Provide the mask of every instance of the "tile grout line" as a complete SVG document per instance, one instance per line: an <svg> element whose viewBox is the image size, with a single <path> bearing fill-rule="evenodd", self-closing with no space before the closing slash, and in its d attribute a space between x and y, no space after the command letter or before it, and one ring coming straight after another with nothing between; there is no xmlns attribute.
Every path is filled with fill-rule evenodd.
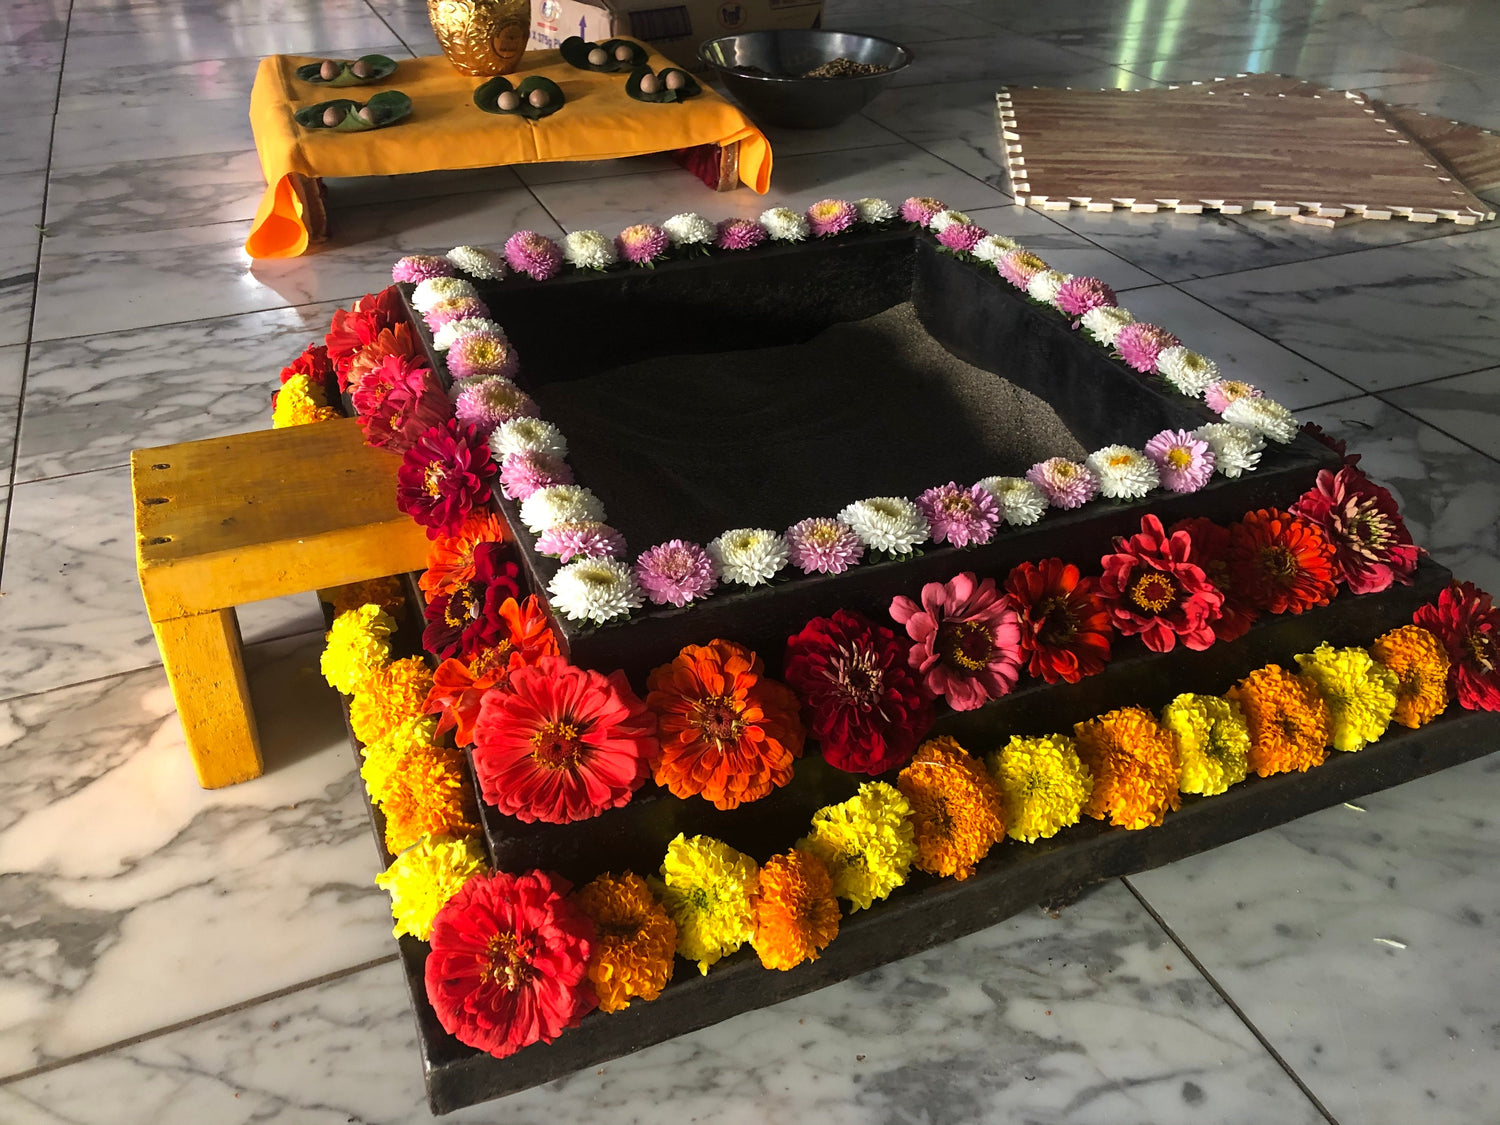
<svg viewBox="0 0 1500 1125"><path fill-rule="evenodd" d="M1120 880L1166 935L1210 985L1213 989L1329 1125L1341 1125L1338 1121L1276 1048L1201 961L1189 948L1165 919L1126 875Z"/></svg>
<svg viewBox="0 0 1500 1125"><path fill-rule="evenodd" d="M415 58L417 57L414 50L389 22L380 11L376 9L370 0L364 0L366 6L370 11L387 29L406 50Z"/></svg>

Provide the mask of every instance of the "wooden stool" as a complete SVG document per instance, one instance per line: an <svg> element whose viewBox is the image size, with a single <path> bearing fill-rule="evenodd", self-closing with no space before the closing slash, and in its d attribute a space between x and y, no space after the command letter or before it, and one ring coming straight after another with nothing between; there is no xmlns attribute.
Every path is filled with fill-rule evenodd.
<svg viewBox="0 0 1500 1125"><path fill-rule="evenodd" d="M365 445L355 419L339 420L133 451L131 460L139 576L147 608L199 779L204 788L215 788L258 777L264 769L243 666L236 605L401 573L424 567L429 545L423 529L395 507L397 456Z"/></svg>

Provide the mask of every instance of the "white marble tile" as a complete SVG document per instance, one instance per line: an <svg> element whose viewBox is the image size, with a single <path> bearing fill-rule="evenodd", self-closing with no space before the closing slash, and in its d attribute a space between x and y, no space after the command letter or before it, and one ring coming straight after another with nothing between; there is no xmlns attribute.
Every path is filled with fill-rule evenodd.
<svg viewBox="0 0 1500 1125"><path fill-rule="evenodd" d="M1500 460L1500 367L1485 370L1384 392L1381 396L1391 403Z"/></svg>
<svg viewBox="0 0 1500 1125"><path fill-rule="evenodd" d="M777 126L760 126L770 142L776 159L814 153L831 152L899 143L904 139L861 114L857 114L836 125L818 129L800 129Z"/></svg>
<svg viewBox="0 0 1500 1125"><path fill-rule="evenodd" d="M1401 84L1374 86L1367 91L1374 97L1393 104L1412 105L1440 116L1491 129L1500 129L1500 75L1464 72L1447 72L1430 79ZM1493 50L1495 37L1478 41L1484 50Z"/></svg>
<svg viewBox="0 0 1500 1125"><path fill-rule="evenodd" d="M977 79L987 79L1000 84L1030 84L1069 85L1099 69L1099 61L1041 40L1009 33L977 35L973 34L926 43L913 51L913 62L890 80L897 93L900 87L962 82Z"/></svg>
<svg viewBox="0 0 1500 1125"><path fill-rule="evenodd" d="M169 34L206 27L230 27L247 24L286 24L367 18L371 8L361 0L277 0L273 3L246 3L235 0L174 0L164 3L151 0L133 0L128 4L114 3L80 7L75 4L69 27L70 37L81 38L100 35L145 34Z"/></svg>
<svg viewBox="0 0 1500 1125"><path fill-rule="evenodd" d="M1265 40L1253 30L1235 43L1197 54L1180 54L1132 63L1129 68L1156 81L1179 82L1257 72L1292 74L1337 89L1363 90L1369 87L1426 80L1453 74L1452 69L1435 60L1389 44L1347 40L1335 35L1293 36L1283 41Z"/></svg>
<svg viewBox="0 0 1500 1125"><path fill-rule="evenodd" d="M563 161L516 165L511 169L521 182L529 186L578 181L588 181L620 176L656 173L674 174L682 169L667 154L649 154L641 156L592 161ZM773 144L773 154L778 152Z"/></svg>
<svg viewBox="0 0 1500 1125"><path fill-rule="evenodd" d="M27 242L0 246L0 346L25 342L28 336L37 276L37 238Z"/></svg>
<svg viewBox="0 0 1500 1125"><path fill-rule="evenodd" d="M266 22L239 24L201 20L182 21L181 26L155 31L84 35L71 38L64 67L65 77L108 70L126 58L133 64L238 58L276 54L305 54L338 51L390 40L390 29L377 17L367 11L359 16L296 22Z"/></svg>
<svg viewBox="0 0 1500 1125"><path fill-rule="evenodd" d="M971 32L976 35L993 36L996 27L975 13L947 4L926 2L919 5L906 5L902 8L885 8L872 10L864 5L849 11L826 8L822 26L831 30L848 31L885 38L904 45L921 44L954 38L960 32Z"/></svg>
<svg viewBox="0 0 1500 1125"><path fill-rule="evenodd" d="M1317 1112L1123 888L1117 883L1087 897L1055 920L1033 911L944 947L509 1098L458 1112L446 1121L531 1123L602 1120L630 1125L667 1120L722 1125L753 1122L1048 1122L1054 1125L1274 1121L1281 1125L1320 1122ZM81 1123L225 1119L271 1123L413 1122L425 1119L414 1038L398 966L388 965L1 1088L0 1108ZM108 1111L90 1092L109 1089Z"/></svg>
<svg viewBox="0 0 1500 1125"><path fill-rule="evenodd" d="M266 186L256 152L248 150L205 153L89 165L52 172L47 198L47 225L49 237L104 235L158 230L169 227L200 226L253 218ZM74 111L86 117L95 111Z"/></svg>
<svg viewBox="0 0 1500 1125"><path fill-rule="evenodd" d="M1158 279L1121 258L1088 243L1053 224L1039 213L1012 206L966 211L975 223L993 233L1002 234L1015 239L1044 258L1050 266L1063 272L1099 277L1119 292L1160 283ZM1025 221L1028 214L1046 224ZM1035 228L1035 233L1028 238L1027 228Z"/></svg>
<svg viewBox="0 0 1500 1125"><path fill-rule="evenodd" d="M34 246L42 219L43 199L47 186L45 172L32 171L0 176L0 244Z"/></svg>
<svg viewBox="0 0 1500 1125"><path fill-rule="evenodd" d="M26 359L26 349L24 345L0 347L0 484L8 484L10 480L10 470L15 450L15 426L20 406L20 398Z"/></svg>
<svg viewBox="0 0 1500 1125"><path fill-rule="evenodd" d="M163 105L122 106L106 111L95 108L58 112L53 139L51 167L55 170L77 169L94 165L162 159L209 153L231 153L253 151L254 141L247 110L246 97L212 100L184 99Z"/></svg>
<svg viewBox="0 0 1500 1125"><path fill-rule="evenodd" d="M260 780L209 792L197 785L164 676L157 668L0 703L0 978L0 1076L97 1048L390 953L388 904L370 881L379 867L336 698L317 673L320 635L250 649L246 656L269 770Z"/></svg>
<svg viewBox="0 0 1500 1125"><path fill-rule="evenodd" d="M52 130L52 107L49 101L25 102L11 107L11 111L0 125L0 175L37 171L46 169ZM40 84L51 80L39 79Z"/></svg>

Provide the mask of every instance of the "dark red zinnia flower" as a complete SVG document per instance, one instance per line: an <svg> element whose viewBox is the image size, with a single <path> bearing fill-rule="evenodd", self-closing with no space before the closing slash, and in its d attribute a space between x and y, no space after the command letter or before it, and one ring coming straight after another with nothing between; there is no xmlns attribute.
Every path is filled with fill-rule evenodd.
<svg viewBox="0 0 1500 1125"><path fill-rule="evenodd" d="M1259 611L1238 594L1230 573L1229 560L1231 536L1230 529L1205 517L1193 517L1175 522L1169 530L1173 533L1182 531L1188 534L1192 545L1188 560L1203 569L1209 580L1224 597L1220 617L1213 622L1217 641L1233 641L1244 635L1259 616Z"/></svg>
<svg viewBox="0 0 1500 1125"><path fill-rule="evenodd" d="M1311 522L1276 509L1263 509L1251 512L1230 528L1230 580L1239 595L1258 609L1273 613L1300 613L1315 606L1326 605L1336 594L1334 548L1322 530Z"/></svg>
<svg viewBox="0 0 1500 1125"><path fill-rule="evenodd" d="M292 363L281 370L280 381L283 385L293 376L299 374L305 375L311 383L320 384L327 388L335 376L334 366L329 358L326 346L314 343L309 345Z"/></svg>
<svg viewBox="0 0 1500 1125"><path fill-rule="evenodd" d="M1355 467L1347 465L1336 472L1320 470L1314 486L1293 505L1291 511L1319 526L1333 545L1336 578L1357 595L1382 591L1396 582L1409 586L1419 555L1391 494Z"/></svg>
<svg viewBox="0 0 1500 1125"><path fill-rule="evenodd" d="M1301 427L1301 432L1312 438L1335 452L1342 458L1346 466L1355 465L1361 458L1361 454L1348 454L1347 443L1342 439L1336 437L1329 433L1316 423L1306 422Z"/></svg>
<svg viewBox="0 0 1500 1125"><path fill-rule="evenodd" d="M1048 558L1038 563L1024 562L1013 569L1003 585L1020 619L1022 652L1029 659L1028 672L1050 684L1060 681L1073 683L1102 671L1110 657L1112 632L1109 613L1098 593L1098 579L1083 576L1077 567L1058 558Z"/></svg>
<svg viewBox="0 0 1500 1125"><path fill-rule="evenodd" d="M1414 613L1414 623L1434 634L1446 648L1450 659L1449 682L1461 706L1470 710L1500 711L1500 611L1496 610L1490 595L1468 582L1454 582L1440 593L1436 603L1423 606Z"/></svg>
<svg viewBox="0 0 1500 1125"><path fill-rule="evenodd" d="M827 761L837 769L873 775L880 774L908 760L932 722L935 706L908 665L909 640L857 613L840 609L832 617L813 619L788 640L784 677L811 713L811 728Z"/></svg>
<svg viewBox="0 0 1500 1125"><path fill-rule="evenodd" d="M472 509L491 500L491 480L497 470L487 446L471 428L451 419L427 429L406 452L398 473L397 507L427 529L429 538L454 533Z"/></svg>
<svg viewBox="0 0 1500 1125"><path fill-rule="evenodd" d="M1214 624L1221 614L1223 596L1208 579L1202 568L1190 562L1191 538L1182 530L1169 535L1156 515L1148 514L1142 518L1140 534L1115 540L1116 552L1101 559L1104 571L1098 584L1115 628L1125 635L1139 635L1148 648L1159 653L1172 651L1179 636L1186 647L1201 652L1215 641Z"/></svg>
<svg viewBox="0 0 1500 1125"><path fill-rule="evenodd" d="M467 660L477 653L501 642L507 634L508 625L501 611L505 601L520 597L518 564L510 559L507 545L495 542L485 542L473 551L474 577L433 597L424 608L425 626L422 642L424 649L441 660L458 655Z"/></svg>
<svg viewBox="0 0 1500 1125"><path fill-rule="evenodd" d="M376 294L368 294L358 299L350 310L336 309L325 340L327 354L342 382L346 371L354 356L362 347L373 342L383 330L408 321L398 290L394 285Z"/></svg>
<svg viewBox="0 0 1500 1125"><path fill-rule="evenodd" d="M518 875L502 872L472 877L439 911L434 919L425 969L426 992L443 1028L462 1043L503 1059L535 1041L549 1043L597 1005L597 994L586 973L595 933L591 920L567 898L572 886L563 878L540 870Z"/></svg>
<svg viewBox="0 0 1500 1125"><path fill-rule="evenodd" d="M404 453L424 431L453 417L453 405L422 357L388 356L361 380L352 396L359 423L369 445L386 448L395 453Z"/></svg>

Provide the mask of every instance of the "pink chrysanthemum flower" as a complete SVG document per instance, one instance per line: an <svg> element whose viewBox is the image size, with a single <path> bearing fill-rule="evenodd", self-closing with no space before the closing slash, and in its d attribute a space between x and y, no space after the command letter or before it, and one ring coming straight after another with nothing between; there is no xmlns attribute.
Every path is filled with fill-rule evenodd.
<svg viewBox="0 0 1500 1125"><path fill-rule="evenodd" d="M713 561L702 546L679 539L674 539L645 551L637 560L634 567L637 583L654 604L680 607L708 594L718 583Z"/></svg>
<svg viewBox="0 0 1500 1125"><path fill-rule="evenodd" d="M1054 303L1059 310L1076 317L1081 317L1093 308L1104 307L1115 307L1118 303L1116 295L1110 286L1098 278L1074 276L1064 281L1058 290Z"/></svg>
<svg viewBox="0 0 1500 1125"><path fill-rule="evenodd" d="M785 536L789 549L789 561L805 573L841 574L863 558L866 547L857 534L848 524L830 517L813 517L799 522L787 530Z"/></svg>
<svg viewBox="0 0 1500 1125"><path fill-rule="evenodd" d="M816 237L824 237L838 234L850 228L858 219L858 210L855 205L847 201L834 199L825 199L815 203L807 210L806 215L811 233Z"/></svg>
<svg viewBox="0 0 1500 1125"><path fill-rule="evenodd" d="M452 265L444 257L433 255L418 254L404 256L395 263L392 270L393 281L397 283L417 283L436 277L454 276L456 271Z"/></svg>
<svg viewBox="0 0 1500 1125"><path fill-rule="evenodd" d="M1000 523L1002 512L993 495L979 484L964 489L950 482L927 490L917 497L916 503L928 520L934 544L946 542L960 548L989 542Z"/></svg>
<svg viewBox="0 0 1500 1125"><path fill-rule="evenodd" d="M757 221L741 218L729 218L718 223L715 247L725 250L740 250L752 248L764 241L767 235L765 230Z"/></svg>
<svg viewBox="0 0 1500 1125"><path fill-rule="evenodd" d="M464 387L455 399L455 415L463 422L487 437L494 429L505 422L521 417L537 417L539 412L535 402L505 377L488 377Z"/></svg>
<svg viewBox="0 0 1500 1125"><path fill-rule="evenodd" d="M1264 394L1259 388L1239 380L1219 380L1212 383L1205 389L1204 396L1206 404L1216 413L1222 415L1233 402L1247 398L1261 398Z"/></svg>
<svg viewBox="0 0 1500 1125"><path fill-rule="evenodd" d="M514 233L505 243L504 252L506 260L512 269L539 281L547 280L560 272L564 260L561 248L550 238L530 230L522 230Z"/></svg>
<svg viewBox="0 0 1500 1125"><path fill-rule="evenodd" d="M489 481L496 469L485 443L470 429L453 418L424 431L405 453L398 473L397 508L426 528L430 538L454 533L474 508L489 501L491 494Z"/></svg>
<svg viewBox="0 0 1500 1125"><path fill-rule="evenodd" d="M1158 355L1165 349L1181 345L1180 339L1170 332L1158 326L1149 323L1135 322L1126 325L1119 330L1114 341L1114 347L1126 364L1136 370L1145 373L1156 372Z"/></svg>
<svg viewBox="0 0 1500 1125"><path fill-rule="evenodd" d="M510 454L505 458L501 468L500 478L504 495L515 500L524 500L540 488L558 484L574 484L573 471L563 459L552 454L534 451L524 451Z"/></svg>
<svg viewBox="0 0 1500 1125"><path fill-rule="evenodd" d="M953 251L963 253L971 252L980 241L989 233L974 223L951 223L938 233L937 239L940 244Z"/></svg>
<svg viewBox="0 0 1500 1125"><path fill-rule="evenodd" d="M423 317L430 331L436 332L447 324L467 319L489 318L489 311L484 302L474 297L462 297L442 301L432 307Z"/></svg>
<svg viewBox="0 0 1500 1125"><path fill-rule="evenodd" d="M1099 479L1085 465L1060 457L1054 457L1034 465L1026 474L1026 479L1038 487L1053 506L1062 509L1072 509L1080 507L1095 497L1099 489Z"/></svg>
<svg viewBox="0 0 1500 1125"><path fill-rule="evenodd" d="M910 197L901 204L900 216L904 221L917 224L925 227L935 215L948 209L945 204L931 197Z"/></svg>
<svg viewBox="0 0 1500 1125"><path fill-rule="evenodd" d="M575 558L622 558L626 549L626 541L617 530L597 520L560 523L542 532L535 543L538 554L556 558L563 564Z"/></svg>
<svg viewBox="0 0 1500 1125"><path fill-rule="evenodd" d="M622 259L636 265L649 265L665 254L670 245L669 235L661 228L650 224L636 224L623 229L616 239L617 252Z"/></svg>
<svg viewBox="0 0 1500 1125"><path fill-rule="evenodd" d="M1148 441L1144 448L1145 455L1158 467L1162 487L1177 493L1191 493L1204 487L1211 477L1215 466L1215 457L1208 443L1198 438L1191 431L1170 429L1160 432Z"/></svg>
<svg viewBox="0 0 1500 1125"><path fill-rule="evenodd" d="M455 379L465 379L480 376L493 376L512 377L518 369L518 360L515 351L504 337L492 332L475 332L458 337L447 352L446 361L450 375Z"/></svg>
<svg viewBox="0 0 1500 1125"><path fill-rule="evenodd" d="M1046 264L1039 256L1020 248L1004 252L999 258L996 264L1001 275L1016 288L1024 290L1034 275L1048 268Z"/></svg>

